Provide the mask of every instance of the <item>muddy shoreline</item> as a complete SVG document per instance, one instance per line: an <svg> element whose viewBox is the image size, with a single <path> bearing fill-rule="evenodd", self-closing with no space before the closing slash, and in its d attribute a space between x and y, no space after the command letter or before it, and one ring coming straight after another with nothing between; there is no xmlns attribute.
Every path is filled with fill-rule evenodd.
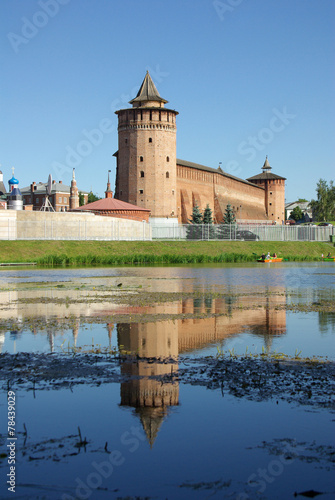
<svg viewBox="0 0 335 500"><path fill-rule="evenodd" d="M91 386L112 383L128 382L134 378L120 373L120 368L124 363L137 365L164 364L170 367L168 375L143 377L160 381L162 385L179 383L205 386L207 389L220 391L222 395L229 394L237 398L244 398L254 401L265 401L273 399L278 404L280 400L292 404L317 407L335 411L335 363L331 361L287 358L279 359L260 355L256 357L248 356L227 357L219 359L214 357L194 358L181 355L178 359L170 358L141 358L134 356L115 356L91 354L40 354L20 353L13 355L6 353L0 355L0 381L3 390L23 389L28 391L64 389L83 384Z"/></svg>

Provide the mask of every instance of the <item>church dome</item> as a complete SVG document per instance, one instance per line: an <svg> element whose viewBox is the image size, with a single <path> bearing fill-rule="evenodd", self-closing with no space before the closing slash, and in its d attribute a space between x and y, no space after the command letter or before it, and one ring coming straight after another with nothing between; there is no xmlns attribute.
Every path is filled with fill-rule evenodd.
<svg viewBox="0 0 335 500"><path fill-rule="evenodd" d="M13 174L11 179L8 181L9 185L18 185L19 183L19 182L14 176L14 174Z"/></svg>

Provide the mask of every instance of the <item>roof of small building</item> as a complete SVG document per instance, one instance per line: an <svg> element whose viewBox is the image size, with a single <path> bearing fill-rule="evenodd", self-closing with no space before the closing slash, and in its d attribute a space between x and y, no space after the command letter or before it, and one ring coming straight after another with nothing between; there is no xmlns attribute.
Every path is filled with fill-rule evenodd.
<svg viewBox="0 0 335 500"><path fill-rule="evenodd" d="M130 211L135 211L150 212L150 209L143 208L114 198L104 198L82 206L72 210L75 211L125 211L123 212Z"/></svg>
<svg viewBox="0 0 335 500"><path fill-rule="evenodd" d="M285 206L286 209L292 209L292 210L297 206L299 206L302 210L306 210L310 208L310 203L309 201L305 202L297 202L299 201L295 202L286 203Z"/></svg>
<svg viewBox="0 0 335 500"><path fill-rule="evenodd" d="M51 184L51 194L60 193L70 193L70 186L64 184L59 182L56 182ZM34 193L37 194L43 194L43 195L47 192L48 183L44 183L40 182L35 185ZM22 196L23 195L31 194L31 186L29 186L21 189ZM84 194L88 194L88 192L80 190L78 191Z"/></svg>
<svg viewBox="0 0 335 500"><path fill-rule="evenodd" d="M18 187L14 187L10 193L8 195L8 199L16 197L21 197L22 195L22 194L19 188Z"/></svg>
<svg viewBox="0 0 335 500"><path fill-rule="evenodd" d="M163 103L167 103L168 101L162 98L159 93L148 71L147 70L145 77L139 90L135 98L128 102L131 104L135 102L150 101L158 101Z"/></svg>

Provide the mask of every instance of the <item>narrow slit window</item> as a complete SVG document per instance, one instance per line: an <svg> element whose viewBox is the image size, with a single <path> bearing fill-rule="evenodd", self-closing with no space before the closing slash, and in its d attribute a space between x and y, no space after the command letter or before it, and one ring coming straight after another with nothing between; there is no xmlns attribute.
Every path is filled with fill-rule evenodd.
<svg viewBox="0 0 335 500"><path fill-rule="evenodd" d="M169 172L167 170L166 174L166 178L169 178Z"/></svg>
<svg viewBox="0 0 335 500"><path fill-rule="evenodd" d="M143 178L144 178L144 171L141 171L140 173L140 177Z"/></svg>

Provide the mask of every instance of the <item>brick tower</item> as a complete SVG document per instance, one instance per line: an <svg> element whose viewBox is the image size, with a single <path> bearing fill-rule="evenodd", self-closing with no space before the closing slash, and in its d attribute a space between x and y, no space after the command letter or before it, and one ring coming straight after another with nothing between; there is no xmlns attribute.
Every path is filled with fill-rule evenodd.
<svg viewBox="0 0 335 500"><path fill-rule="evenodd" d="M148 71L136 97L129 102L134 107L117 111L118 119L118 150L116 154L117 160L115 198L151 210L151 221L156 223L171 222L178 223L177 212L176 159L176 117L178 112L164 107L167 101L160 96Z"/></svg>
<svg viewBox="0 0 335 500"><path fill-rule="evenodd" d="M262 168L263 172L246 180L264 188L265 208L268 218L275 223L280 224L285 220L285 182L286 178L282 177L271 172L271 167L269 164L267 156Z"/></svg>
<svg viewBox="0 0 335 500"><path fill-rule="evenodd" d="M75 168L73 168L72 178L71 182L70 191L69 206L70 210L74 209L79 207L79 195L76 181L75 176Z"/></svg>

